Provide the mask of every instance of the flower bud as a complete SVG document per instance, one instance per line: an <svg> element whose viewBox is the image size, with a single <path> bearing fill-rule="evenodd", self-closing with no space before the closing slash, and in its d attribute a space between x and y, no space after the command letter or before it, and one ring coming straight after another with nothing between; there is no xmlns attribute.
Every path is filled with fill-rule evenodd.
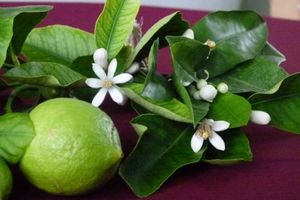
<svg viewBox="0 0 300 200"><path fill-rule="evenodd" d="M197 90L195 86L193 85L191 85L188 87L188 91L190 95L193 95Z"/></svg>
<svg viewBox="0 0 300 200"><path fill-rule="evenodd" d="M194 31L191 29L187 29L183 34L182 36L190 39L194 39Z"/></svg>
<svg viewBox="0 0 300 200"><path fill-rule="evenodd" d="M197 83L197 88L200 90L202 87L207 86L207 81L204 79L200 79Z"/></svg>
<svg viewBox="0 0 300 200"><path fill-rule="evenodd" d="M203 44L206 45L211 49L211 50L215 48L216 46L216 45L215 41L209 39Z"/></svg>
<svg viewBox="0 0 300 200"><path fill-rule="evenodd" d="M271 120L271 119L270 115L266 112L257 110L253 110L251 114L251 122L262 125L268 125Z"/></svg>
<svg viewBox="0 0 300 200"><path fill-rule="evenodd" d="M218 91L223 94L227 93L228 91L228 85L227 84L222 82L223 83L219 83L217 87Z"/></svg>
<svg viewBox="0 0 300 200"><path fill-rule="evenodd" d="M134 62L127 71L127 73L133 74L137 72L139 69L139 63L135 62Z"/></svg>
<svg viewBox="0 0 300 200"><path fill-rule="evenodd" d="M193 93L193 98L196 100L201 100L200 91L199 90Z"/></svg>
<svg viewBox="0 0 300 200"><path fill-rule="evenodd" d="M216 96L218 91L217 90L214 86L210 85L205 85L207 86L202 87L200 91L200 97L205 100L209 102L212 102Z"/></svg>
<svg viewBox="0 0 300 200"><path fill-rule="evenodd" d="M102 48L99 48L101 49L97 49L94 53L93 56L94 62L103 68L106 69L108 65L108 55L106 49Z"/></svg>

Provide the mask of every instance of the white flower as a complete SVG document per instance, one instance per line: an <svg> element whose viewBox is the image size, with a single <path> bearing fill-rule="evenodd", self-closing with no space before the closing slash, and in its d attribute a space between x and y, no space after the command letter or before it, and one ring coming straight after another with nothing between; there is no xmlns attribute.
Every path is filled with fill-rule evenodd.
<svg viewBox="0 0 300 200"><path fill-rule="evenodd" d="M229 128L230 124L229 122L225 121L215 121L211 119L205 119L199 126L197 130L192 137L191 142L191 146L192 150L196 153L199 152L203 145L204 140L208 139L211 144L217 149L223 151L225 150L225 144L223 140L216 132L221 131L223 131Z"/></svg>
<svg viewBox="0 0 300 200"><path fill-rule="evenodd" d="M199 90L208 84L206 80L204 79L200 79L197 83L197 87Z"/></svg>
<svg viewBox="0 0 300 200"><path fill-rule="evenodd" d="M194 39L194 31L191 29L187 29L183 34L182 36L190 39Z"/></svg>
<svg viewBox="0 0 300 200"><path fill-rule="evenodd" d="M228 88L229 89L227 84L222 82L223 83L219 83L217 87L217 88L219 92L224 94L228 92Z"/></svg>
<svg viewBox="0 0 300 200"><path fill-rule="evenodd" d="M100 106L102 103L107 93L108 92L113 100L114 101L119 104L122 105L127 102L126 101L126 96L124 96L120 90L116 85L116 84L125 83L132 79L132 75L127 73L123 73L118 75L114 77L115 71L116 73L117 64L117 60L113 59L110 63L108 67L108 71L106 75L105 70L97 63L93 63L93 70L95 73L99 78L90 78L86 79L86 83L89 87L97 89L101 88L94 98L93 99L92 104L96 107Z"/></svg>
<svg viewBox="0 0 300 200"><path fill-rule="evenodd" d="M271 120L271 119L270 115L266 112L257 110L253 110L251 114L251 119L250 117L251 122L262 125L268 125Z"/></svg>
<svg viewBox="0 0 300 200"><path fill-rule="evenodd" d="M94 52L93 57L95 64L96 64L103 68L104 69L106 69L108 64L108 54L106 49L102 48L101 48L99 49L98 49Z"/></svg>
<svg viewBox="0 0 300 200"><path fill-rule="evenodd" d="M216 88L212 85L208 84L210 85L203 86L200 90L200 95L201 99L206 100L204 101L212 102L216 96L218 92Z"/></svg>

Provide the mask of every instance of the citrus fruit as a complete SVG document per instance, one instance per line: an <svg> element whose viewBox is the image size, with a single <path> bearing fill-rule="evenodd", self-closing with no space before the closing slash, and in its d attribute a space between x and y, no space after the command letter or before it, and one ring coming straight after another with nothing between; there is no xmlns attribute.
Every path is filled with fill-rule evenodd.
<svg viewBox="0 0 300 200"><path fill-rule="evenodd" d="M26 150L24 155L20 163L20 167L26 178L34 185L43 190L53 194L64 195L75 195L85 193L100 186L109 180L116 171L123 154L121 149L119 137L118 133L112 121L104 112L88 103L78 100L67 98L57 98L45 102L39 105L31 111L30 116L36 132L36 136Z"/></svg>
<svg viewBox="0 0 300 200"><path fill-rule="evenodd" d="M12 176L10 170L4 161L0 158L0 200L4 200L7 199L12 189Z"/></svg>

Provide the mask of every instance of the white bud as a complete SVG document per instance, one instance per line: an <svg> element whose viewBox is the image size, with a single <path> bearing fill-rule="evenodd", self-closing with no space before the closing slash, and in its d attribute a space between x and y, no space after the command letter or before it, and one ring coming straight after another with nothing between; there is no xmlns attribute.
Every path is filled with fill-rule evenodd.
<svg viewBox="0 0 300 200"><path fill-rule="evenodd" d="M223 83L219 83L217 87L217 88L219 92L224 94L228 92L228 88L229 89L227 84L222 82Z"/></svg>
<svg viewBox="0 0 300 200"><path fill-rule="evenodd" d="M108 54L106 50L107 49L101 48L99 49L98 49L94 52L93 57L95 63L99 65L103 68L106 69L108 65Z"/></svg>
<svg viewBox="0 0 300 200"><path fill-rule="evenodd" d="M216 96L218 91L217 90L214 86L210 85L205 85L207 86L202 87L200 91L200 97L205 100L209 102L212 102Z"/></svg>
<svg viewBox="0 0 300 200"><path fill-rule="evenodd" d="M194 39L194 31L191 29L187 29L183 34L182 36L190 39Z"/></svg>
<svg viewBox="0 0 300 200"><path fill-rule="evenodd" d="M202 87L207 86L207 81L204 79L200 79L197 83L197 88L200 90Z"/></svg>
<svg viewBox="0 0 300 200"><path fill-rule="evenodd" d="M135 62L134 62L127 71L127 73L133 74L137 72L139 69L139 63Z"/></svg>
<svg viewBox="0 0 300 200"><path fill-rule="evenodd" d="M270 115L266 112L257 110L253 110L251 114L251 122L262 125L268 125L271 120L271 119Z"/></svg>
<svg viewBox="0 0 300 200"><path fill-rule="evenodd" d="M197 100L201 100L200 91L197 91L193 93L193 98Z"/></svg>

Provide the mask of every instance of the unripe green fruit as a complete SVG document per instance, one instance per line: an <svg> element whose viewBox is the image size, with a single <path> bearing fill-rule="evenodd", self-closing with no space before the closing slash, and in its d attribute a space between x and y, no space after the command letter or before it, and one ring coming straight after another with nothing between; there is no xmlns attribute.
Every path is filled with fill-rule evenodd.
<svg viewBox="0 0 300 200"><path fill-rule="evenodd" d="M29 114L37 134L27 149L21 161L20 166L24 174L31 183L41 189L53 194L64 195L75 195L85 193L98 187L104 184L113 176L117 169L123 155L120 144L118 133L110 118L104 112L88 103L78 100L67 98L59 98L46 101L38 106Z"/></svg>

